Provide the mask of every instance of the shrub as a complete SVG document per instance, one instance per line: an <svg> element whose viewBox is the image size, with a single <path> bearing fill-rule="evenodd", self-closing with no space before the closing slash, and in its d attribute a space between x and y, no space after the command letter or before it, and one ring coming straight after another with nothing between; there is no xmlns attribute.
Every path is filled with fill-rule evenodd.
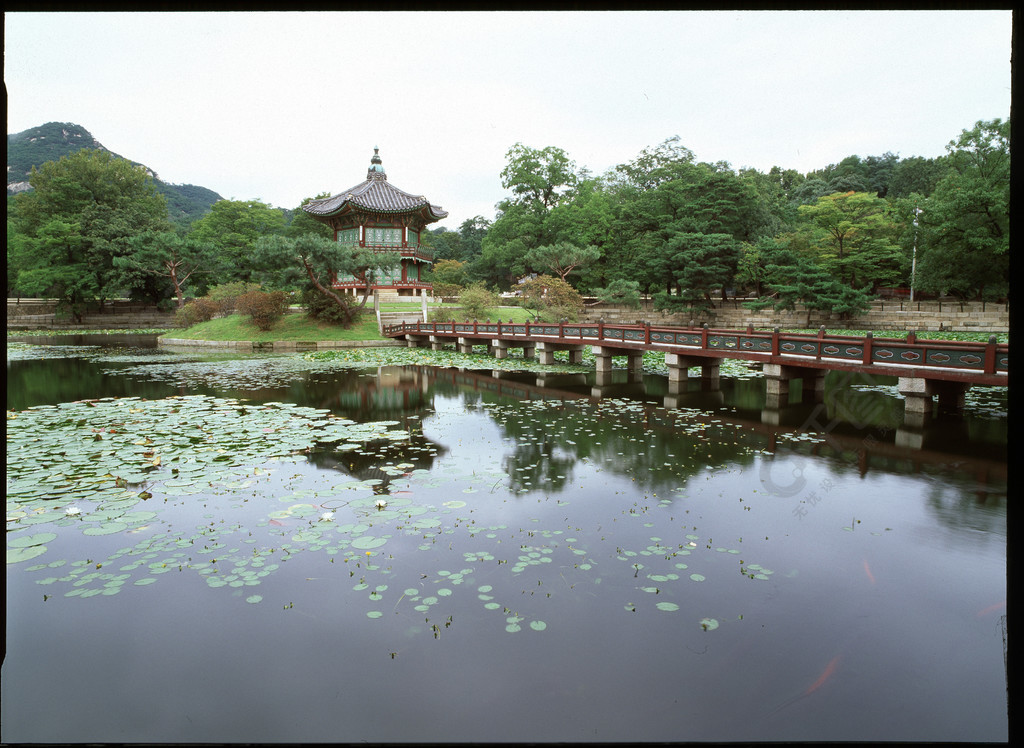
<svg viewBox="0 0 1024 748"><path fill-rule="evenodd" d="M175 314L175 326L187 328L210 320L220 312L220 308L218 304L206 297L190 300L184 307L177 310Z"/></svg>
<svg viewBox="0 0 1024 748"><path fill-rule="evenodd" d="M520 283L517 288L522 291L525 307L536 310L545 321L557 321L564 318L569 321L577 321L584 307L582 296L567 282L546 275L542 275Z"/></svg>
<svg viewBox="0 0 1024 748"><path fill-rule="evenodd" d="M257 290L253 290L235 298L235 309L240 313L249 317L261 332L270 330L274 325L287 311L289 304L288 295L282 291L266 292Z"/></svg>
<svg viewBox="0 0 1024 748"><path fill-rule="evenodd" d="M458 313L458 308L453 306L443 305L431 310L428 315L429 322L437 322L441 323L457 321Z"/></svg>
<svg viewBox="0 0 1024 748"><path fill-rule="evenodd" d="M208 291L205 298L217 305L220 314L229 315L237 309L237 298L251 292L258 291L262 288L259 283L245 282L233 282L215 286Z"/></svg>
<svg viewBox="0 0 1024 748"><path fill-rule="evenodd" d="M356 321L364 310L351 294L338 294L345 306L341 307L332 299L312 287L303 293L302 302L306 309L309 317L318 321L334 325L347 326Z"/></svg>
<svg viewBox="0 0 1024 748"><path fill-rule="evenodd" d="M462 286L453 283L437 282L432 283L432 294L435 298L446 297L458 297L464 290Z"/></svg>
<svg viewBox="0 0 1024 748"><path fill-rule="evenodd" d="M499 302L498 297L481 284L466 288L459 296L459 304L463 311L464 316L469 319L483 319L487 318L492 309L498 306Z"/></svg>

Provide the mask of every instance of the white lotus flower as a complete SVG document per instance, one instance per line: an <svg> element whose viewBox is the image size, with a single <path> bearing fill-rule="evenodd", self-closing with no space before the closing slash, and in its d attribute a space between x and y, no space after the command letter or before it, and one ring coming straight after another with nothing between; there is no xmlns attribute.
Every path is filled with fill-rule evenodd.
<svg viewBox="0 0 1024 748"><path fill-rule="evenodd" d="M320 521L324 521L326 522L333 521L335 513L330 511L323 513L320 517Z"/></svg>
<svg viewBox="0 0 1024 748"><path fill-rule="evenodd" d="M79 515L81 511L78 507L74 506L70 506L66 508L65 512L67 516L72 516Z"/></svg>
<svg viewBox="0 0 1024 748"><path fill-rule="evenodd" d="M375 503L375 505L378 510L383 509L387 506L387 501L383 499L378 499Z"/></svg>

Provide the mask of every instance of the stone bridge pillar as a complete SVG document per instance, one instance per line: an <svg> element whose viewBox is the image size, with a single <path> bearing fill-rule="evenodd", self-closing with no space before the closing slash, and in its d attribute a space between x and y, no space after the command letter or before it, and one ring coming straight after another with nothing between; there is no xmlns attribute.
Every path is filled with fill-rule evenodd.
<svg viewBox="0 0 1024 748"><path fill-rule="evenodd" d="M771 408L782 407L788 403L790 391L790 379L801 379L803 384L803 392L805 397L810 396L817 402L823 398L824 390L824 380L828 370L815 368L779 364L765 363L762 368L766 381L766 407Z"/></svg>
<svg viewBox="0 0 1024 748"><path fill-rule="evenodd" d="M705 389L717 390L719 386L720 374L720 359L695 356L688 356L672 353L665 353L665 362L668 368L668 383L682 382L688 380L688 369L699 366L701 370L701 378Z"/></svg>
<svg viewBox="0 0 1024 748"><path fill-rule="evenodd" d="M590 346L595 357L596 372L609 372L613 369L613 364L612 360L614 356L627 356L627 370L631 372L642 372L643 350L624 349L610 348L606 346L596 346Z"/></svg>
<svg viewBox="0 0 1024 748"><path fill-rule="evenodd" d="M898 391L905 397L904 420L908 426L922 426L932 414L934 402L932 398L937 395L939 409L948 412L963 410L965 395L971 384L963 382L927 379L915 377L898 377Z"/></svg>
<svg viewBox="0 0 1024 748"><path fill-rule="evenodd" d="M570 364L578 364L582 363L583 345L576 345L558 344L542 341L538 341L535 346L536 356L539 363L544 364L554 364L554 352L558 350L564 350L568 351Z"/></svg>

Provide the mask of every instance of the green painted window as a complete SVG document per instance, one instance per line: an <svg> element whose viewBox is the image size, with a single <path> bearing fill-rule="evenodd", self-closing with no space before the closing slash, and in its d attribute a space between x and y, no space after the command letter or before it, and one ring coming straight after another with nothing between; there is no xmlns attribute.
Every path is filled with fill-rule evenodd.
<svg viewBox="0 0 1024 748"><path fill-rule="evenodd" d="M400 246L402 242L402 228L385 228L369 227L365 229L365 243L368 245L377 245Z"/></svg>

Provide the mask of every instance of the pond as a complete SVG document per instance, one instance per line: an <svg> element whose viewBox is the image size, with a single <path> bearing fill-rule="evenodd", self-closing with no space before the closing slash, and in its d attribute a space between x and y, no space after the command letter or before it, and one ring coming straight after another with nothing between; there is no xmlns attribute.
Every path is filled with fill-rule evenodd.
<svg viewBox="0 0 1024 748"><path fill-rule="evenodd" d="M719 389L693 381L674 391L656 365L640 377L616 370L610 384L577 366L532 367L408 349L367 349L319 359L308 355L222 354L156 348L153 336L90 336L8 339L7 647L1 675L4 742L420 742L876 740L1005 741L1008 735L1006 671L1006 388L971 390L962 416L939 414L921 428L905 428L894 380L828 375L824 400L766 410L764 380L748 366L724 366Z"/></svg>

